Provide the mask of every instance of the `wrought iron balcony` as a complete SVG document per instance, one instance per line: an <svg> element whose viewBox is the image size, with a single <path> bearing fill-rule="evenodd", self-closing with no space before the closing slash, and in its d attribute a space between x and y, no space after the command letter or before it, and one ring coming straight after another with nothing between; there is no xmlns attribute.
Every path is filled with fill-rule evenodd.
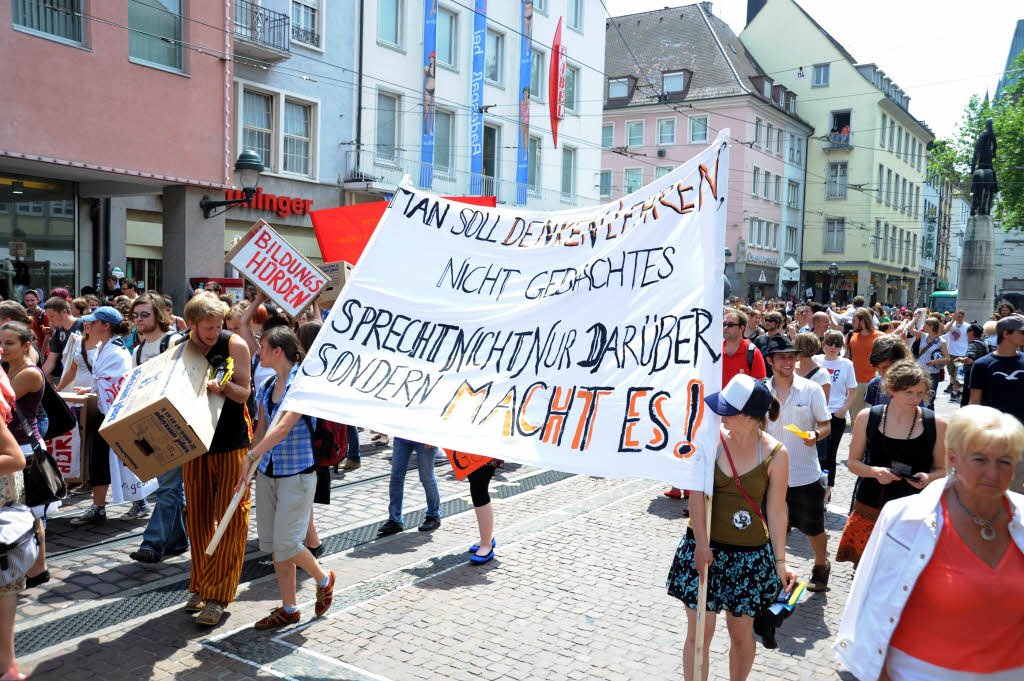
<svg viewBox="0 0 1024 681"><path fill-rule="evenodd" d="M291 35L293 40L316 47L320 47L320 36L318 32L312 29L306 29L293 24L291 28Z"/></svg>
<svg viewBox="0 0 1024 681"><path fill-rule="evenodd" d="M838 150L852 150L852 133L833 132L826 135L824 143L824 151L827 152Z"/></svg>
<svg viewBox="0 0 1024 681"><path fill-rule="evenodd" d="M282 61L290 56L290 19L288 15L270 10L249 0L234 0L234 21L235 51L240 55L271 62Z"/></svg>

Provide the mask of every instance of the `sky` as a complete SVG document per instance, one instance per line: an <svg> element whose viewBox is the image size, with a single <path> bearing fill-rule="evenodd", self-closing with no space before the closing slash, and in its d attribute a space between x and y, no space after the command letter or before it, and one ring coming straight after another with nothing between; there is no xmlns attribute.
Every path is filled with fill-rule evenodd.
<svg viewBox="0 0 1024 681"><path fill-rule="evenodd" d="M911 96L909 109L912 115L928 124L939 139L952 134L971 95L994 91L1005 64L1016 22L1024 17L1024 3L1020 0L984 0L968 3L958 0L800 0L799 4L861 63L875 63ZM738 35L746 22L747 0L712 0L712 13L725 21ZM662 0L604 0L610 13L616 16L694 3ZM587 0L587 9L593 6L604 13L599 1ZM971 12L971 6L984 8L983 12Z"/></svg>

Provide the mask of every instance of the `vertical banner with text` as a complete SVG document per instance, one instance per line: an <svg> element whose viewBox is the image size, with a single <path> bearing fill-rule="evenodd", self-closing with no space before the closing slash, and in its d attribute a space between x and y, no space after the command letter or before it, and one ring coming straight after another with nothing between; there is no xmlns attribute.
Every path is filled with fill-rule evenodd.
<svg viewBox="0 0 1024 681"><path fill-rule="evenodd" d="M531 212L518 207L487 208L456 203L406 185L400 186L287 394L282 409L365 427L454 450L586 475L654 478L691 490L708 490L720 423L702 400L721 386L722 306L729 132L724 130L712 144L694 158L653 183L611 204L560 212Z"/></svg>
<svg viewBox="0 0 1024 681"><path fill-rule="evenodd" d="M425 0L424 4L423 91L423 106L421 156L419 186L427 188L432 187L434 146L436 70L436 38L437 0Z"/></svg>
<svg viewBox="0 0 1024 681"><path fill-rule="evenodd" d="M483 87L486 41L486 26L487 0L474 0L474 18L472 38L472 50L470 91L470 150L471 158L470 195L481 195L483 191Z"/></svg>
<svg viewBox="0 0 1024 681"><path fill-rule="evenodd" d="M533 7L533 0L522 0L519 81L518 95L519 103L517 167L516 182L516 205L525 205L527 201L527 188L529 180L529 142L531 66Z"/></svg>

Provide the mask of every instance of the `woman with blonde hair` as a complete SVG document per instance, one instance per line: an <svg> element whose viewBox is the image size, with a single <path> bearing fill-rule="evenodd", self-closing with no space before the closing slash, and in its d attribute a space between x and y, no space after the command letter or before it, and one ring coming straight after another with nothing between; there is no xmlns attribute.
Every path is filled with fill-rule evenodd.
<svg viewBox="0 0 1024 681"><path fill-rule="evenodd" d="M1009 491L1014 469L1024 450L1024 426L1015 417L986 406L968 405L952 416L944 440L950 476L930 483L922 493L888 503L880 515L855 576L834 648L843 663L861 681L1016 681L1024 677L1024 495Z"/></svg>

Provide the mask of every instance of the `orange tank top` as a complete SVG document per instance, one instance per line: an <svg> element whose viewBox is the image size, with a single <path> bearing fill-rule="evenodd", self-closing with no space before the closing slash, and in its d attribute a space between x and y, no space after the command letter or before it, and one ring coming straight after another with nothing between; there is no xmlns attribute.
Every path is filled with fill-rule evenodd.
<svg viewBox="0 0 1024 681"><path fill-rule="evenodd" d="M962 540L952 525L944 497L942 501L943 526L933 555L918 578L889 644L909 655L942 668L973 673L991 673L1024 666L1024 554L1012 540L996 568L992 568L973 553Z"/></svg>

